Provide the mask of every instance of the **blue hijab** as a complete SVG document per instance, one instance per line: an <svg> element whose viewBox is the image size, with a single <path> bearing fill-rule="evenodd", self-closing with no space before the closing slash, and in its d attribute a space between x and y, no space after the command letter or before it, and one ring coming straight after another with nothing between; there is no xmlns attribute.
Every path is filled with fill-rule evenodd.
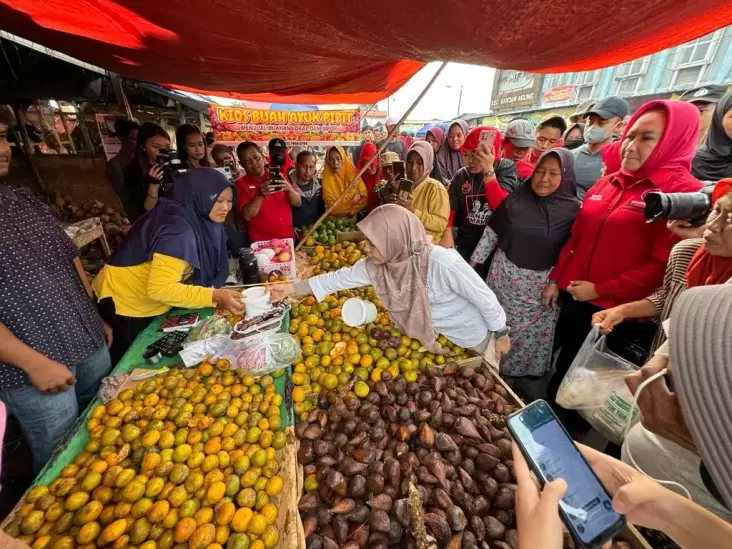
<svg viewBox="0 0 732 549"><path fill-rule="evenodd" d="M122 267L135 266L151 260L155 252L185 260L194 270L193 285L220 288L228 277L228 263L225 234L223 224L212 221L209 217L212 207L226 188L232 188L236 203L235 188L223 174L214 169L204 167L190 170L176 182L168 198L160 197L156 205L133 224L127 236L110 261L110 265Z"/></svg>

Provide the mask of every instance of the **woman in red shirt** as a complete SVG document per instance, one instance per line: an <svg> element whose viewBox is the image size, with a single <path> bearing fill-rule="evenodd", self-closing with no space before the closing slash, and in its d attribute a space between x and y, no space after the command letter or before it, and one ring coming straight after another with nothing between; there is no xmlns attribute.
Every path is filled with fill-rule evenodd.
<svg viewBox="0 0 732 549"><path fill-rule="evenodd" d="M555 336L555 349L561 349L553 378L549 385L548 396L553 399L562 380L591 327L591 318L595 312L645 297L661 286L671 249L678 240L666 227L665 220L646 223L643 196L650 192L696 192L703 186L689 171L694 154L699 124L699 112L693 105L678 101L651 101L642 106L632 118L622 138L620 170L601 178L586 195L582 208L573 226L570 239L561 251L557 264L550 275L543 297L545 305L561 301L562 308ZM655 331L653 324L628 321L617 326L607 343L616 352L629 358L633 355L632 345L639 345L647 352Z"/></svg>

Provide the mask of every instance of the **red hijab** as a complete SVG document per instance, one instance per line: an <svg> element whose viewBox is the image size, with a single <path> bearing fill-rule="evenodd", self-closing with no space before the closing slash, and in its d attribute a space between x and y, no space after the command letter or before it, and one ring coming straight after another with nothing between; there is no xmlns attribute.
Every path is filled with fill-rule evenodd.
<svg viewBox="0 0 732 549"><path fill-rule="evenodd" d="M367 163L371 160L373 165L377 167L376 172L372 174L368 170L363 173L361 177L368 191L368 203L370 208L377 208L380 204L379 198L373 190L375 186L382 178L380 171L378 168L377 147L372 143L366 143L361 147L357 167L358 171Z"/></svg>
<svg viewBox="0 0 732 549"><path fill-rule="evenodd" d="M602 161L605 167L604 175L609 175L618 172L621 167L621 159L620 152L622 141L617 141L605 146L601 149Z"/></svg>
<svg viewBox="0 0 732 549"><path fill-rule="evenodd" d="M534 166L526 160L528 153L518 161L514 161L513 158L514 146L510 138L505 137L502 141L502 152L501 157L515 162L517 169L519 179L522 180L531 176L533 172ZM534 149L531 147L530 151Z"/></svg>
<svg viewBox="0 0 732 549"><path fill-rule="evenodd" d="M432 134L437 143L436 147L433 146L435 153L441 148L445 140L445 132L438 126L434 126L428 130L427 134Z"/></svg>
<svg viewBox="0 0 732 549"><path fill-rule="evenodd" d="M695 253L690 262L686 272L687 288L710 285L724 284L732 278L732 258L717 256L708 253L702 245ZM727 178L719 181L715 187L712 198L714 203L720 198L726 194L732 192L732 178Z"/></svg>
<svg viewBox="0 0 732 549"><path fill-rule="evenodd" d="M621 143L625 140L628 133L640 116L653 109L663 110L666 115L666 124L660 140L651 154L637 171L632 172L621 168L614 176L626 185L645 179L649 180L663 192L688 192L701 188L701 182L690 173L691 163L696 153L696 143L699 130L700 115L698 109L690 103L679 101L653 100L645 104L633 115L622 136Z"/></svg>

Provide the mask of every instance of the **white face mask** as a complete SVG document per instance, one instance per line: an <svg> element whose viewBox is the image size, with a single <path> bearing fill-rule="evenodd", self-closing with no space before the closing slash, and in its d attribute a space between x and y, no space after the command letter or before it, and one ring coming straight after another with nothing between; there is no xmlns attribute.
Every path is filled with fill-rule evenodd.
<svg viewBox="0 0 732 549"><path fill-rule="evenodd" d="M607 129L608 128L602 128L594 125L592 126L586 126L583 133L584 141L589 144L597 144L602 142L606 140L611 134L615 127Z"/></svg>

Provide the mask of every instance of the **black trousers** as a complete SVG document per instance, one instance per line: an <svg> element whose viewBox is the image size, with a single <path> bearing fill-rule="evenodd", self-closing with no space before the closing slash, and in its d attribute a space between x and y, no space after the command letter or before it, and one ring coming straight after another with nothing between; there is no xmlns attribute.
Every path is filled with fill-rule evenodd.
<svg viewBox="0 0 732 549"><path fill-rule="evenodd" d="M109 350L113 366L119 362L130 347L138 335L150 324L155 317L131 317L118 315L112 298L107 297L97 302L97 307L100 315L107 324L112 327L113 333L113 343Z"/></svg>
<svg viewBox="0 0 732 549"><path fill-rule="evenodd" d="M555 333L554 350L559 352L554 375L548 385L547 397L550 403L554 403L559 386L591 329L591 320L593 315L602 309L590 303L575 301L568 292L560 291L561 311ZM636 320L626 320L614 328L607 340L608 347L614 352L638 366L642 366L645 362L656 331L656 325L651 322L640 322Z"/></svg>

